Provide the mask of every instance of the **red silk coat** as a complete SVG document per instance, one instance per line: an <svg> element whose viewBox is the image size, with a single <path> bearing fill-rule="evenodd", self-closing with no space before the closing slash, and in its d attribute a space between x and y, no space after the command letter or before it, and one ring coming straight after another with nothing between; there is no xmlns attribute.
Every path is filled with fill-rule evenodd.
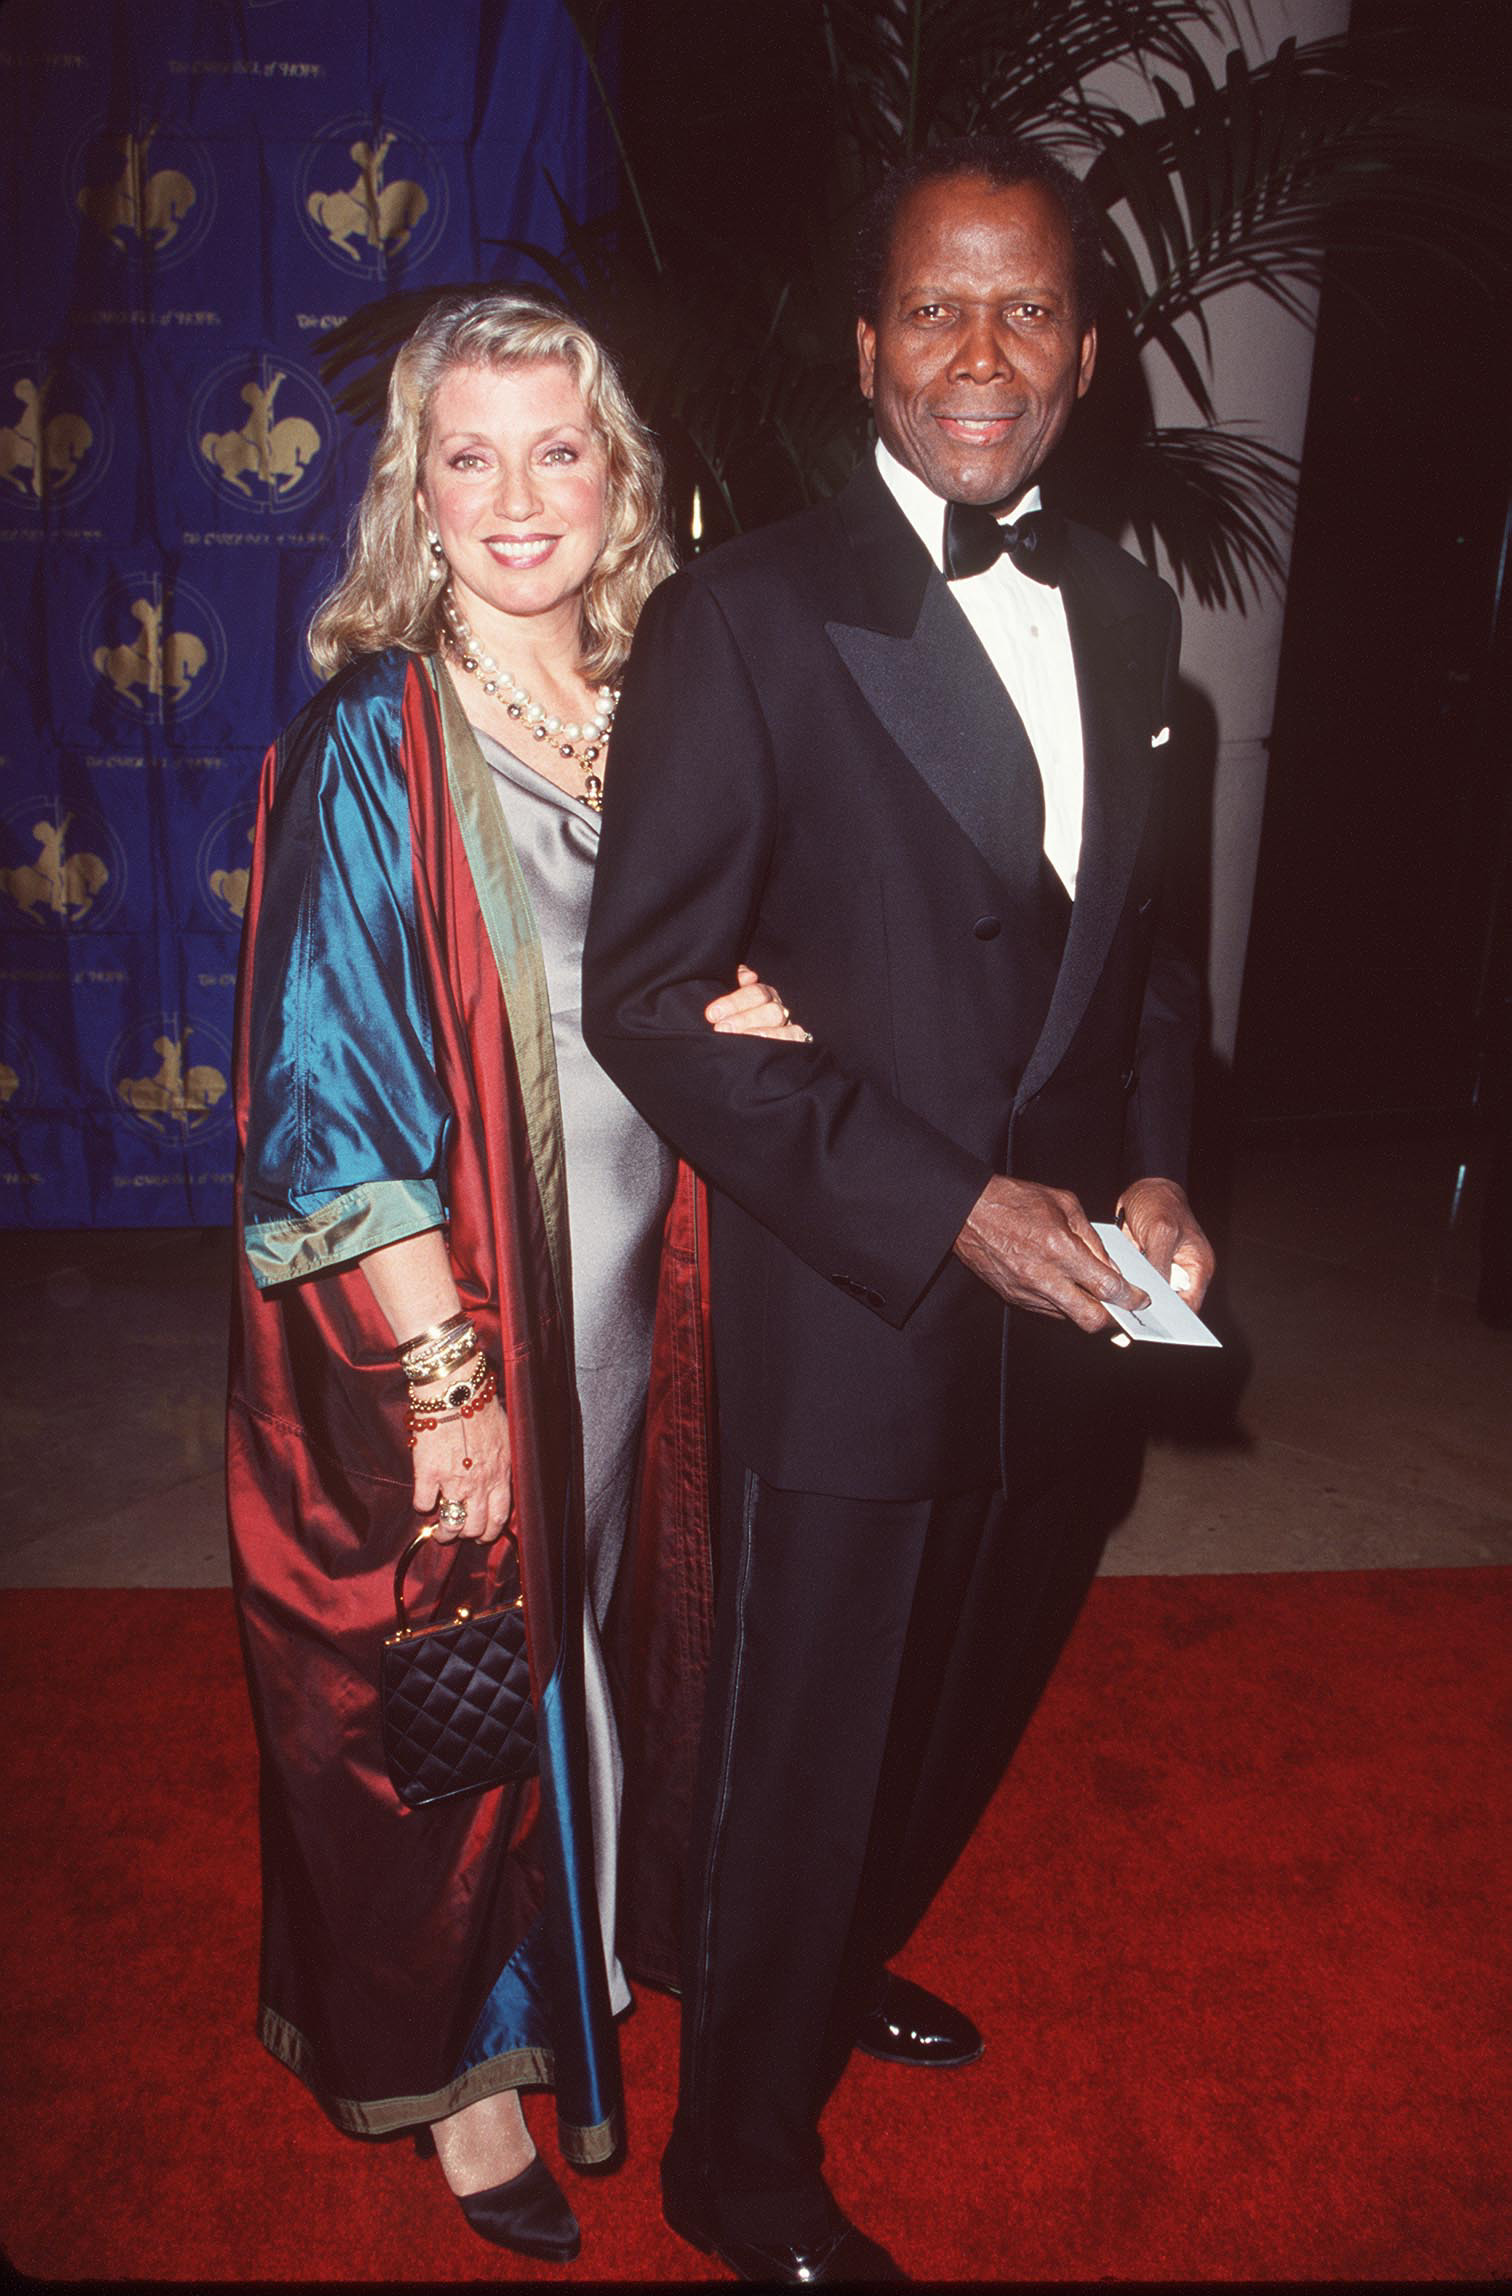
<svg viewBox="0 0 1512 2296"><path fill-rule="evenodd" d="M533 918L486 767L443 673L399 650L359 661L317 695L265 762L236 1025L241 1254L229 1396L228 1475L234 1570L263 1769L264 1928L260 2033L345 2128L371 2134L434 2118L504 2086L553 2084L565 2152L582 2162L608 2158L619 2139L618 2067L595 1904L582 1688L583 1555L578 1407L571 1366L569 1250L550 1016ZM376 1246L444 1223L459 1292L499 1370L511 1432L517 1530L542 1754L540 1779L411 1811L396 1801L382 1762L376 1691L380 1644L392 1627L392 1566L416 1527L392 1338L357 1263ZM701 1191L684 1170L667 1223L646 1441L644 1499L627 1551L611 1642L627 1759L621 1952L640 1974L670 1980L699 1691L708 1631L707 1264ZM478 1551L459 1541L425 1587L438 1607L478 1597Z"/></svg>

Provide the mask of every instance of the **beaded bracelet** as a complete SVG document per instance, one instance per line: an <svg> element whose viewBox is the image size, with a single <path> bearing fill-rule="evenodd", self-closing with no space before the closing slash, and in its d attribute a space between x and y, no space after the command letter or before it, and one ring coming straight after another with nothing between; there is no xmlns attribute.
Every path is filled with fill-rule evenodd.
<svg viewBox="0 0 1512 2296"><path fill-rule="evenodd" d="M475 1398L486 1377L491 1376L487 1356L479 1349L457 1376L449 1378L439 1395L421 1396L412 1391L408 1399L408 1406L411 1411L427 1411L433 1408L460 1409Z"/></svg>
<svg viewBox="0 0 1512 2296"><path fill-rule="evenodd" d="M497 1379L492 1367L484 1357L482 1371L470 1386L470 1400L456 1408L435 1409L412 1401L407 1406L410 1447L414 1447L418 1434L457 1420L469 1420L498 1395ZM449 1398L437 1398L438 1403L446 1404ZM471 1459L464 1459L463 1466L471 1466Z"/></svg>

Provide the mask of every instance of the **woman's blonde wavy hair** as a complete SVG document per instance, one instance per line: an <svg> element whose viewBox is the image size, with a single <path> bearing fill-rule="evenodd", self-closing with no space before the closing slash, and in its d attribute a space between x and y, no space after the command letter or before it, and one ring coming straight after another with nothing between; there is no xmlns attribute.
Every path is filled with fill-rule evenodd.
<svg viewBox="0 0 1512 2296"><path fill-rule="evenodd" d="M312 617L307 649L317 674L326 678L351 660L397 644L423 653L436 649L443 630L442 591L416 497L437 388L446 372L462 366L505 371L531 361L560 360L574 376L608 465L605 542L581 593L582 671L591 682L610 678L622 667L641 607L675 564L664 518L662 460L653 439L632 408L611 357L584 327L548 300L524 291L450 295L434 305L396 357L383 424L364 492L352 521L345 566Z"/></svg>

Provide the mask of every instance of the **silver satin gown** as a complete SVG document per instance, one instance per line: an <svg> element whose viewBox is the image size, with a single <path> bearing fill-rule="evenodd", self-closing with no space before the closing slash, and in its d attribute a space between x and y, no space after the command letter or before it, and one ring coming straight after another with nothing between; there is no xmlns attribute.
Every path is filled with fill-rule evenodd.
<svg viewBox="0 0 1512 2296"><path fill-rule="evenodd" d="M646 1397L662 1227L675 1183L675 1157L594 1060L582 1039L581 960L599 838L599 818L521 762L491 736L475 728L513 840L540 934L549 994L563 1121L572 1276L576 1377L583 1422L588 1586L586 1686L597 1879L613 2008L627 2007L631 1995L613 1948L622 1763L599 1640L624 1545Z"/></svg>

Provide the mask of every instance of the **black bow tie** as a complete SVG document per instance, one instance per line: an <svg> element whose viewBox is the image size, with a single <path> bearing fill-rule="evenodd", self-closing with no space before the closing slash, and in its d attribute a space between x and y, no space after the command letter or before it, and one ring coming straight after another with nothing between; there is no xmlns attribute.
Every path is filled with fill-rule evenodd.
<svg viewBox="0 0 1512 2296"><path fill-rule="evenodd" d="M1003 524L985 507L948 502L945 511L943 556L946 578L954 581L984 572L1003 554L1009 555L1022 572L1053 586L1059 581L1063 522L1053 511L1030 512L1013 523Z"/></svg>

